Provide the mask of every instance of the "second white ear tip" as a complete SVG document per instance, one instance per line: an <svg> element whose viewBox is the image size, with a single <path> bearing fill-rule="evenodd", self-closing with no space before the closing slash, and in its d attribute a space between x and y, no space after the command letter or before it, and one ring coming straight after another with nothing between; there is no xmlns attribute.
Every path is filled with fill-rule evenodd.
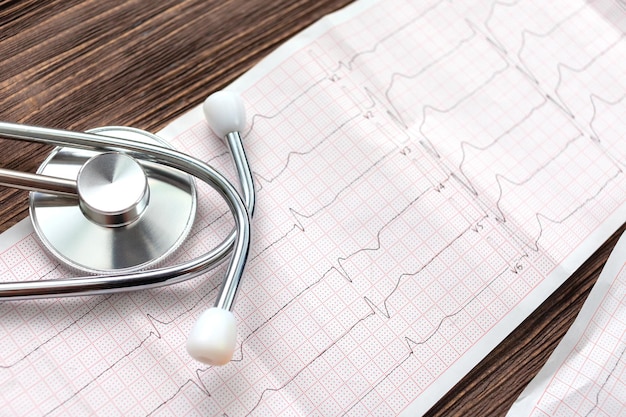
<svg viewBox="0 0 626 417"><path fill-rule="evenodd" d="M245 107L239 94L229 91L222 90L212 94L204 101L203 106L204 115L209 125L216 135L223 139L228 133L244 131L246 122Z"/></svg>
<svg viewBox="0 0 626 417"><path fill-rule="evenodd" d="M229 311L222 309L213 307L203 312L193 326L187 341L187 351L193 358L203 363L216 366L224 365L231 361L236 345L237 328L235 316Z"/></svg>

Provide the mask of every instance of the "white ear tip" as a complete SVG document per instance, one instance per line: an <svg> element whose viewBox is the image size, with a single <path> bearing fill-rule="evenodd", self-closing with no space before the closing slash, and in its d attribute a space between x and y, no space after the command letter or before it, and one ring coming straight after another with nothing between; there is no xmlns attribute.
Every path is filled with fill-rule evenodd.
<svg viewBox="0 0 626 417"><path fill-rule="evenodd" d="M241 97L236 93L228 91L219 91L210 95L203 103L203 109L205 117L211 128L218 137L223 138L228 134L234 132L241 132L244 130L246 121L245 108Z"/></svg>
<svg viewBox="0 0 626 417"><path fill-rule="evenodd" d="M203 363L215 366L219 366L224 365L231 361L236 345L237 330L235 317L231 312L220 308L213 307L203 312L194 325L187 340L187 350L191 357Z"/></svg>

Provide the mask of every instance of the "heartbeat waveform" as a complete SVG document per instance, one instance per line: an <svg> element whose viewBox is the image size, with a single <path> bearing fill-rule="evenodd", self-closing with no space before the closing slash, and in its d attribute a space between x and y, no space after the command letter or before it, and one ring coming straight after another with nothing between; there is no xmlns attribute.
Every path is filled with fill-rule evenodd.
<svg viewBox="0 0 626 417"><path fill-rule="evenodd" d="M538 4L531 2L523 2L516 0L511 2L497 1L493 2L485 18L476 17L481 22L481 26L485 28L485 37L504 54L508 56L517 56L518 62L513 65L526 74L527 70L519 60L519 53L525 43L525 37L532 35L541 36L555 30L571 18L577 15L582 11L584 7L577 7L576 3L569 4L570 9L562 9L563 4L558 5L561 17L554 20L545 18L544 14L554 14L556 10L549 10L550 4ZM495 23L501 23L499 19L501 12L505 15L501 19L507 22L502 28L507 32L499 35L495 27ZM509 15L532 16L538 17L535 19L507 19L507 10ZM537 84L537 79L528 73L529 79Z"/></svg>
<svg viewBox="0 0 626 417"><path fill-rule="evenodd" d="M101 371L90 380L75 391L68 397L59 402L43 414L45 416L49 416L74 399L82 392L90 387L93 383L113 369L117 365L125 360L135 352L140 350L149 339L154 336L158 339L162 337L157 333L153 333L152 331L140 341L140 343L120 357L108 367Z"/></svg>
<svg viewBox="0 0 626 417"><path fill-rule="evenodd" d="M559 62L557 65L558 80L554 89L555 94L558 100L570 116L575 119L577 116L562 96L561 89L563 86L563 74L566 70L571 73L583 73L597 63L597 61L605 57L610 52L624 41L626 34L622 34L619 38L595 55L591 57L587 63L579 67L575 67L570 64L567 64ZM590 101L594 93L591 91L589 95Z"/></svg>
<svg viewBox="0 0 626 417"><path fill-rule="evenodd" d="M521 32L522 42L518 51L516 52L517 58L521 66L538 85L540 84L539 78L532 73L522 56L527 46L528 38L532 36L538 38L549 38L553 33L561 28L561 26L568 22L571 18L578 16L587 6L583 3L582 5L560 20L555 22L555 24L545 32L535 32L525 29Z"/></svg>
<svg viewBox="0 0 626 417"><path fill-rule="evenodd" d="M417 72L409 74L397 72L392 72L389 83L384 92L384 96L390 108L387 113L405 129L409 128L408 124L401 115L401 111L393 104L394 102L391 96L391 91L393 88L396 81L400 79L413 80L426 73L430 70L441 64L447 59L452 57L466 44L467 44L475 38L476 32L471 30L471 35L460 40L452 49L445 51L439 56L421 68ZM432 106L422 104L423 118L427 110Z"/></svg>
<svg viewBox="0 0 626 417"><path fill-rule="evenodd" d="M600 119L600 113L598 111L598 104L609 107L616 107L620 105L626 106L626 93L614 101L609 101L597 96L592 95L591 100L593 111L589 127L592 133L591 139L595 141L601 148L605 156L613 161L622 171L626 166L626 150L620 148L623 138L614 138L618 140L611 141L611 130L618 130L626 128L626 121L617 117L616 120L609 120L605 122L605 126L596 126ZM620 114L619 110L614 112L602 112L601 114ZM602 130L609 130L605 136Z"/></svg>
<svg viewBox="0 0 626 417"><path fill-rule="evenodd" d="M390 369L381 370L381 375L369 390L357 395L357 399L344 414L348 414L356 405L383 383L396 371L404 365L414 353L416 348L429 342L439 331L445 322L451 320L465 310L470 305L480 298L483 293L506 274L519 274L523 269L518 260L515 270L506 267L493 276L486 284L463 304L458 307L453 311L444 314L422 339L415 340L408 336L404 337L409 352L405 357L394 362ZM348 331L312 359L309 364L318 360L332 348L343 341L348 334L366 321L375 317L383 319L389 319L393 317L385 305L385 312L373 304L364 296L363 299L370 309L370 313L360 318L352 324ZM466 229L421 268L417 271L401 274L397 279L398 283L404 278L420 274L426 268L445 251L450 249L462 236L469 232L476 233L471 226ZM254 407L247 415L251 415L260 404L264 395L282 390L295 381L301 371L278 387L264 389ZM398 289L398 284L386 295L385 300L389 300Z"/></svg>
<svg viewBox="0 0 626 417"><path fill-rule="evenodd" d="M538 251L538 242L543 234L543 228L541 220L548 221L556 224L560 224L582 208L585 204L594 200L600 193L615 177L611 177L606 183L602 185L597 193L593 197L587 198L581 207L577 207L569 213L560 218L550 218L539 213L536 213L537 221L540 227L538 236L533 243L528 242L524 243L525 239L520 239L520 235L515 232L517 241ZM477 189L465 172L463 166L465 162L467 147L472 146L477 149L479 148L464 140L461 144L462 158L458 168L459 175L454 172L450 173L452 177L458 180L477 198L479 198ZM529 31L524 31L522 46L518 52L518 60L524 64L521 54L526 44L525 42L529 33L538 36L547 36L582 10L582 6L558 22L544 34L535 34ZM518 123L523 123L537 108L543 106L547 100L553 103L559 107L568 115L574 119L572 112L564 105L557 88L556 93L557 99L552 98L549 93L544 93L545 98L543 103L539 106L532 109L530 114L523 120ZM503 215L502 211L499 207L502 196L501 180L506 180L506 176L501 174L496 174L499 195L496 205L498 207L499 217L504 223L506 219ZM526 65L522 65L525 69L515 65L513 67L524 74L529 76L530 80L535 81L535 88L541 88L537 79L529 70ZM623 38L623 34L619 41L615 42L595 56L590 59L589 65L609 52ZM425 137L427 142L434 150L433 154L437 157L441 157L432 142L423 131L426 117L425 113L420 129L420 133ZM505 53L504 57L508 56L508 52L496 38L491 39L486 35L486 39L497 48ZM464 100L472 96L474 92L467 97L451 106L447 109L432 109L444 113L450 111ZM558 67L559 81L559 87L561 83L561 69L567 66L561 63ZM491 12L485 23L489 33L494 34L489 27L489 19L494 15ZM468 25L478 32L477 26L468 21ZM508 67L514 63L507 59ZM492 144L496 142L502 137L506 135L506 133L495 140ZM480 206L489 207L489 204L485 205L483 201ZM492 145L488 145L479 149L485 149ZM585 70L582 67L580 71Z"/></svg>
<svg viewBox="0 0 626 417"><path fill-rule="evenodd" d="M382 94L385 98L384 102L389 104L383 110L391 119L405 128L408 126L393 104L390 93L397 79L412 79L424 73L459 51L463 45L470 41L475 36L475 32L470 29L470 34L462 38L450 49L445 51L431 61L425 64L416 72L412 74L406 74L395 72L391 74L389 84ZM306 156L324 143L331 137L356 120L359 114L349 117L337 125L319 141L315 143L306 150L293 150L288 152L285 160L280 168L270 176L265 176L255 171L254 175L266 183L272 182L286 171L293 157L298 156ZM252 119L252 124L246 136L250 134L257 119L271 120L277 118L301 100L305 99L314 89L321 88L327 79L320 79L312 83L299 94L274 113L270 115L253 114ZM373 102L368 106L371 108L376 106L377 102L383 103L383 100L376 99L376 94L372 91L371 87L363 86L366 95ZM354 55L349 64L340 63L338 68L346 65L351 71L355 69L352 63L358 56L375 52L377 48L373 48L371 51L359 52ZM402 31L402 26L390 33L389 37L395 36ZM433 8L444 2L440 0Z"/></svg>
<svg viewBox="0 0 626 417"><path fill-rule="evenodd" d="M432 190L427 190L417 196L408 202L405 206L382 225L376 233L375 245L359 248L346 256L338 257L331 267L322 274L319 279L312 283L281 307L265 321L246 337L247 340L251 335L269 322L275 316L290 305L297 300L297 298L315 286L329 274L334 271L339 273L345 280L351 283L352 281L342 265L343 262L363 252L380 250L381 246L381 235L383 231L389 228L391 224L397 220L421 198L425 195L425 193Z"/></svg>
<svg viewBox="0 0 626 417"><path fill-rule="evenodd" d="M341 195L353 187L393 154L395 153L395 149L382 156L340 189L326 202L325 202L318 207L308 212L300 212L290 207L288 210L293 221L291 227L283 234L279 238L275 239L265 246L259 249L257 253L250 260L255 260L260 257L267 251L285 239L291 234L296 231L305 232L305 228L303 220L308 220L322 212L338 200Z"/></svg>
<svg viewBox="0 0 626 417"><path fill-rule="evenodd" d="M598 108L597 104L598 102L610 107L616 106L626 99L626 93L613 101L607 100L601 97L592 94L590 97L591 99L593 110L593 114L589 126L592 132L592 139L598 142L602 142L602 135L598 133L594 125L599 116Z"/></svg>
<svg viewBox="0 0 626 417"><path fill-rule="evenodd" d="M9 363L0 364L0 369L6 369L11 368L17 365L41 349L46 345L69 330L74 326L87 317L91 315L94 310L98 308L101 304L109 300L111 297L110 295L106 297L103 297L92 306L90 307L77 318L52 335L24 354L17 359Z"/></svg>
<svg viewBox="0 0 626 417"><path fill-rule="evenodd" d="M427 8L404 24L396 27L385 36L377 41L371 48L356 52L347 60L338 59L336 68L328 68L322 63L316 60L319 66L324 69L326 74L339 72L342 68L352 72L356 71L357 67L355 63L358 58L377 52L380 46L386 42L393 39L399 35L406 29L410 27L443 5L448 6L448 2L444 0L440 0ZM333 76L326 76L311 83L284 105L274 113L268 115L256 114L252 116L252 121L250 129L246 132L246 137L251 133L257 119L264 119L269 120L274 119L301 100L307 97L315 88L321 88L328 79L333 83L339 79ZM389 87L383 95L387 96L394 82L393 78L413 78L434 65L458 49L475 35L471 27L469 27L470 31L469 35L461 39L459 43L450 50L446 50L442 55L433 58L433 61L422 64L422 68L417 73L411 74L405 74L398 72L392 74L392 79L389 83ZM397 110L392 107L387 112L392 118L397 114ZM373 94L372 89L364 86L367 95L372 96ZM398 122L405 125L407 124L400 120L395 120ZM386 96L388 104L392 101ZM307 53L312 54L310 50Z"/></svg>
<svg viewBox="0 0 626 417"><path fill-rule="evenodd" d="M81 393L87 390L95 384L97 380L112 372L118 367L123 366L135 354L143 351L142 349L152 343L160 341L164 339L165 335L164 331L159 330L158 325L166 326L174 324L177 320L199 307L204 308L200 304L211 296L215 294L221 283L213 285L207 292L184 311L177 314L175 317L167 319L160 319L148 313L146 317L151 325L151 330L136 343L130 345L126 351L117 357L114 361L108 360L110 363L72 392L52 408L43 414L50 415L65 405L78 398ZM122 299L115 295L109 295L100 300L96 305L82 316L81 319L93 313L94 309L113 297ZM203 386L200 378L198 376L197 380L200 384L190 378L181 386L177 392L188 383L193 383L203 390L207 394L209 394L207 389ZM75 322L61 331L63 332L78 324ZM195 371L196 375L203 370L200 368ZM114 300L121 302L121 300Z"/></svg>
<svg viewBox="0 0 626 417"><path fill-rule="evenodd" d="M379 306L367 296L364 296L364 299L371 309L379 314L383 317L388 319L391 318L391 314L389 310L389 299L392 297L399 287L403 279L414 277L423 271L433 262L440 257L443 252L450 249L464 234L471 230L473 225L471 224L464 230L449 242L440 250L431 257L427 262L422 265L415 271L404 272L397 277L391 291L386 295L384 297L382 301L382 306ZM478 222L486 217L475 220Z"/></svg>
<svg viewBox="0 0 626 417"><path fill-rule="evenodd" d="M326 142L333 136L339 133L351 123L357 119L358 115L355 115L342 122L328 134L319 141L311 145L308 149L299 151L291 151L287 153L286 159L282 167L277 170L271 177L265 177L255 171L256 176L266 183L271 183L273 182L286 171L293 157L305 157L313 152Z"/></svg>
<svg viewBox="0 0 626 417"><path fill-rule="evenodd" d="M381 249L381 233L407 209L420 199L418 198L412 201L410 205L400 212L379 231L376 245L358 250L347 257L338 259L336 264L341 264L343 260L347 259L365 251L375 251ZM366 296L362 298L370 308L371 312L354 323L351 329L361 322L374 314L378 314L383 313L382 316L389 319L391 316L385 302L385 313L374 305ZM386 298L387 301L397 289L401 280L410 275L416 275L441 254L441 252L430 259L424 267L417 271L401 274L397 281L396 285L391 291ZM255 407L260 403L265 393L274 392L281 390L294 380L298 376L299 372L279 387L275 388L268 388L263 391ZM349 282L353 281L343 267L338 268L333 267L321 276L320 280L327 277L329 273L335 270ZM335 338L333 343L312 359L308 364L313 363L333 346L341 341L346 336L345 332L339 339ZM450 244L441 250L443 251L449 249L454 242L469 231L476 232L473 222ZM318 281L312 284L282 307L281 310L286 308L304 293L320 282ZM281 311L279 310L253 332L254 333L264 326ZM453 317L457 312L446 316L443 320ZM513 271L507 268L508 272L518 273L517 269ZM243 350L240 353L243 361ZM250 334L244 341L248 339L253 334ZM436 190L432 189L431 192ZM306 368L308 365L302 368Z"/></svg>
<svg viewBox="0 0 626 417"><path fill-rule="evenodd" d="M499 7L511 7L515 6L519 4L519 0L514 0L510 2L500 1L502 0L495 0L491 5L488 13L483 22L483 24L488 33L489 34L484 36L490 41L503 53L508 53L507 49L501 41L494 33L491 27L490 28L490 23L494 17L496 8Z"/></svg>
<svg viewBox="0 0 626 417"><path fill-rule="evenodd" d="M407 336L405 338L409 351L406 357L400 361L381 378L365 393L360 397L358 401L353 403L346 411L343 415L348 415L354 408L359 403L365 400L368 395L372 393L389 378L390 378L393 373L397 371L405 365L407 361L414 357L416 349L420 346L428 343L437 333L441 328L445 322L451 320L456 316L463 312L471 304L477 300L480 296L485 291L506 273L510 272L510 270L506 269L498 274L484 287L465 304L454 311L442 317L441 319L428 335L422 339L418 340L414 340Z"/></svg>
<svg viewBox="0 0 626 417"><path fill-rule="evenodd" d="M563 17L550 23L550 27L544 27L547 23L540 20L542 28L530 29L524 26L520 27L521 40L519 46L514 45L504 46L503 40L496 33L492 25L495 18L495 6L484 21L483 24L486 29L488 40L502 50L512 66L526 76L532 84L548 99L561 108L563 112L573 119L577 116L570 106L566 104L559 91L562 81L563 69L574 71L578 70L570 63L557 62L553 65L556 71L551 73L556 79L556 86L550 86L550 81L538 73L545 64L545 62L538 63L537 69L531 69L524 56L534 56L535 49L528 48L529 39L548 39L564 26L571 23L573 19L580 16L587 6L583 3L580 7L572 3L572 10L562 10ZM594 61L599 57L583 52L582 53L570 54L580 61L586 59ZM528 4L532 10L533 5L528 3L521 5L517 2L509 4L497 4L499 6L523 8L517 13L523 13L525 8ZM509 40L512 34L507 31L503 36ZM607 51L602 51L597 55L604 55ZM582 67L589 65L582 62Z"/></svg>
<svg viewBox="0 0 626 417"><path fill-rule="evenodd" d="M502 139L521 126L529 120L537 111L543 107L547 101L545 100L541 103L532 107L528 113L522 118L509 127L502 133L495 138L491 142L484 146L477 146L470 142L463 140L460 142L461 156L458 168L459 175L457 177L459 181L473 196L478 197L480 194L477 188L473 184L469 177L466 175L464 167L466 163L467 153L467 148L472 148L477 151L485 151L494 146Z"/></svg>
<svg viewBox="0 0 626 417"><path fill-rule="evenodd" d="M600 386L599 386L595 396L595 400L592 405L590 409L585 415L585 417L590 416L593 411L599 407L600 403L600 397L603 392L605 392L606 387L610 379L616 376L615 373L618 367L622 362L624 358L626 351L626 345L621 350L615 361L615 362L607 374L604 380ZM608 395L612 395L610 390Z"/></svg>
<svg viewBox="0 0 626 417"><path fill-rule="evenodd" d="M338 60L335 68L330 70L331 73L337 73L343 68L351 71L355 69L355 62L366 55L373 54L377 51L379 47L388 41L392 40L409 28L428 16L430 14L443 5L447 5L446 0L439 0L431 5L403 24L393 27L395 28L386 35L379 39L369 48L355 53L347 60Z"/></svg>

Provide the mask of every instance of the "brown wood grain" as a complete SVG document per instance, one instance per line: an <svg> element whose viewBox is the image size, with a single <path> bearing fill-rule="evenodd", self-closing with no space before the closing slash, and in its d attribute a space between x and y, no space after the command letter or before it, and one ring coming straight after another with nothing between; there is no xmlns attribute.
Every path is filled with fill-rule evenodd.
<svg viewBox="0 0 626 417"><path fill-rule="evenodd" d="M230 0L91 1L65 0L41 1L0 1L0 120L79 130L105 125L125 125L156 131L204 99L207 94L227 85L286 40L324 15L345 5L349 1L319 0L240 1ZM466 415L471 416L503 416L520 392L541 367L575 318L618 236L624 226L548 300L428 412L430 416ZM0 167L34 171L48 152L47 147L1 140ZM26 193L0 188L0 232L27 216Z"/></svg>

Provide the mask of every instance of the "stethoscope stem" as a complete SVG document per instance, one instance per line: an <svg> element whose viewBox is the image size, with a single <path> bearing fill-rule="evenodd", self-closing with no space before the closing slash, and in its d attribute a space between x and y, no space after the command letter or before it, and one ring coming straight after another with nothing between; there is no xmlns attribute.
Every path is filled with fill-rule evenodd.
<svg viewBox="0 0 626 417"><path fill-rule="evenodd" d="M76 181L67 179L38 174L34 174L25 172L0 168L0 186L8 187L30 191L43 192L50 194L64 196L77 196L77 188Z"/></svg>

